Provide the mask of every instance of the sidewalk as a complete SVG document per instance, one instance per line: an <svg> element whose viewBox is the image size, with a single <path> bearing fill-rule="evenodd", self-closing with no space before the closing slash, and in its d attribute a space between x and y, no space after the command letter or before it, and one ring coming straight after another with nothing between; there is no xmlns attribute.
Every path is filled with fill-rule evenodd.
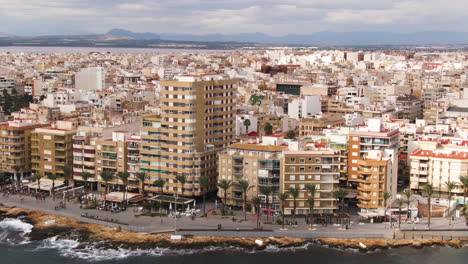
<svg viewBox="0 0 468 264"><path fill-rule="evenodd" d="M235 216L222 217L218 215L214 216L210 215L206 218L197 217L193 220L189 217L183 217L175 219L172 217L136 217L132 207L128 208L125 212L113 213L105 211L95 210L86 210L80 209L80 205L71 201L66 204L67 208L56 211L54 208L59 202L59 200L54 201L49 197L44 201L35 200L35 197L27 197L23 196L23 201L18 195L11 195L7 197L0 196L0 202L10 204L15 206L32 210L37 210L56 215L79 219L80 221L98 224L111 227L120 227L126 230L140 232L153 232L173 230L175 225L178 229L182 228L193 229L215 229L220 223L224 229L252 229L256 227L256 217L248 213L247 216L248 220L240 222L231 220L233 217L239 220L244 219L243 212L235 212ZM200 231L180 232L180 234L187 234L217 236L227 236L231 237L254 236L264 237L275 236L277 237L282 236L310 238L319 237L337 237L346 238L359 237L376 238L378 237L391 238L396 230L397 232L398 223L394 223L394 229L389 228L391 223L363 224L353 220L348 230L344 230L341 225L313 226L313 230L309 230L309 226L305 222L304 217L296 217L298 224L297 226L285 226L286 230L282 230L280 225L275 225L263 224L266 220L266 216L262 216L260 221L263 228L267 230L274 230L271 232L262 232L208 231ZM453 221L453 225L448 225L448 219L434 218L431 222L431 228L466 228L464 218L459 218ZM111 218L123 223L128 223L128 226L87 218L81 217L81 213L88 213L88 215L98 215L101 219L106 218ZM416 231L425 229L428 225L423 218L419 224L414 224L402 223L400 228L411 228L415 227ZM461 232L463 235L468 236L468 232ZM277 220L272 221L270 216L271 223Z"/></svg>

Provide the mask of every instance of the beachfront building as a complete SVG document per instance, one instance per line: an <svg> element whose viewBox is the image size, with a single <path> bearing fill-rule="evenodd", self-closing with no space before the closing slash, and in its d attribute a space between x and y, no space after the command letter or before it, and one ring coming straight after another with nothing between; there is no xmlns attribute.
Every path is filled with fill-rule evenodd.
<svg viewBox="0 0 468 264"><path fill-rule="evenodd" d="M101 175L104 171L108 171L115 175L120 172L128 172L127 155L127 150L128 141L132 135L132 132L126 131L113 131L111 137L102 137L97 140L96 155L96 178L98 182L98 189L103 191L105 187L105 183L101 177ZM111 190L119 190L122 184L118 178L119 177L115 177L111 182Z"/></svg>
<svg viewBox="0 0 468 264"><path fill-rule="evenodd" d="M84 181L82 177L81 178L82 173L86 172L92 175L87 181L88 188L92 190L97 190L96 171L96 162L97 154L96 156L97 141L102 134L103 130L102 128L88 127L82 127L80 126L77 131L77 134L73 138L73 181L76 186L84 186Z"/></svg>
<svg viewBox="0 0 468 264"><path fill-rule="evenodd" d="M281 192L287 192L289 188L294 188L300 190L298 199L296 201L296 214L302 215L310 213L310 206L306 201L311 197L309 192L305 188L307 184L311 184L315 185L317 190L314 197L314 209L312 213L330 213L337 208L336 199L332 196L332 191L338 188L340 172L340 151L327 148L319 148L321 149L298 151L283 151L283 157L281 183ZM285 204L285 214L291 214L294 207L294 199L290 196Z"/></svg>
<svg viewBox="0 0 468 264"><path fill-rule="evenodd" d="M267 197L260 192L260 186L267 186L272 188L272 194L268 197L269 203L269 208L279 210L279 203L278 196L280 188L280 175L281 153L288 146L255 144L250 143L236 143L229 146L219 154L219 181L226 180L232 182L232 187L227 192L227 198L226 205L242 206L243 202L242 191L240 187L239 181L243 180L248 182L251 189L246 193L247 205L253 196L257 196L261 197L265 209ZM224 190L218 187L218 197L224 200Z"/></svg>
<svg viewBox="0 0 468 264"><path fill-rule="evenodd" d="M29 175L31 171L31 134L34 129L46 126L49 124L41 124L31 119L16 119L14 120L0 123L0 172L7 173L6 177L16 178L20 180L24 177Z"/></svg>
<svg viewBox="0 0 468 264"><path fill-rule="evenodd" d="M409 155L410 167L410 188L417 192L421 193L425 184L432 184L436 195L448 197L448 192L445 183L449 181L457 184L456 188L452 190L452 194L456 196L463 196L464 191L458 177L467 175L468 169L468 141L463 139L457 138L442 139L434 138L425 138L418 141L419 147Z"/></svg>
<svg viewBox="0 0 468 264"><path fill-rule="evenodd" d="M391 186L392 182L389 176L391 168L391 161L386 152L381 150L373 150L368 152L365 156L357 161L358 169L358 174L359 184L357 188L358 192L358 205L361 209L361 211L365 211L369 209L375 209L384 208L385 204L384 202L383 193L392 190ZM392 194L396 194L396 189Z"/></svg>
<svg viewBox="0 0 468 264"><path fill-rule="evenodd" d="M141 170L147 171L150 177L148 184L159 178L164 179L165 183L164 193L172 194L176 193L181 194L181 186L176 179L176 175L186 175L186 181L183 196L198 196L202 195L199 180L200 176L207 176L210 180L209 191L215 190L218 173L218 160L217 154L231 143L235 136L235 93L237 80L228 78L222 75L209 75L185 76L179 76L175 80L161 81L161 115L156 117L144 117L141 135Z"/></svg>
<svg viewBox="0 0 468 264"><path fill-rule="evenodd" d="M72 168L73 160L73 137L76 133L77 129L77 121L69 120L54 121L49 127L36 128L31 134L32 164L32 169L33 173L37 173L42 175L53 174L57 174L61 178L64 174L64 167Z"/></svg>
<svg viewBox="0 0 468 264"><path fill-rule="evenodd" d="M371 191L365 191L365 193L371 193L372 197L380 197L383 192L389 192L396 195L396 190L398 178L398 167L399 143L400 137L398 129L391 129L383 128L381 119L369 119L367 127L360 127L355 131L351 132L349 136L348 153L348 186L354 189L358 189L358 206L362 208L379 208L383 205L376 200L368 201L359 198L367 198L358 187L362 188L371 188ZM381 185L367 181L366 179L373 179L378 176L373 175L371 178L367 177L369 170L379 170L379 183L385 183ZM386 172L384 174L380 174L381 170ZM389 161L382 161L387 158Z"/></svg>

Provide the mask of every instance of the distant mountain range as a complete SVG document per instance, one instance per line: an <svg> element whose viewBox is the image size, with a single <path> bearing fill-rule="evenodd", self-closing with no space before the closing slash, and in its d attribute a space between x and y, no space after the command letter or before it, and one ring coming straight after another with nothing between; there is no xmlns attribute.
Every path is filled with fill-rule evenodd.
<svg viewBox="0 0 468 264"><path fill-rule="evenodd" d="M204 35L182 34L176 34L136 33L122 29L113 29L105 34L113 36L124 37L135 39L156 39L178 41L199 41L204 42L208 41L225 42L233 42L275 44L308 45L326 46L331 45L428 45L447 45L468 44L468 32L426 32L404 33L378 32L321 32L305 35L290 34L285 36L276 37L261 33L229 34L210 34Z"/></svg>

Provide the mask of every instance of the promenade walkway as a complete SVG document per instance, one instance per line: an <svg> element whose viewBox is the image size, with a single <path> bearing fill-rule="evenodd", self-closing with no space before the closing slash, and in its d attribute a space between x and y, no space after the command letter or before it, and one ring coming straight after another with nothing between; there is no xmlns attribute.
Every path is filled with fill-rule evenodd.
<svg viewBox="0 0 468 264"><path fill-rule="evenodd" d="M59 201L54 201L49 197L45 200L37 200L33 197L11 195L7 197L0 197L0 202L32 210L37 210L56 215L79 219L80 221L114 227L119 227L125 230L140 232L167 232L167 230L173 230L175 225L178 229L197 229L201 231L179 231L178 234L185 235L194 235L240 237L250 236L257 237L298 237L305 238L328 237L351 238L393 238L397 226L397 222L392 229L389 223L382 223L364 224L352 219L348 230L344 229L339 225L315 226L310 230L303 217L297 217L298 226L286 226L286 230L282 230L280 225L263 224L267 217L262 215L261 226L266 230L273 230L269 232L249 231L223 231L223 229L254 229L256 225L256 217L249 213L246 221L232 221L233 216L227 217L209 215L207 218L197 217L193 220L189 217L181 217L176 220L172 217L164 217L134 216L142 212L134 212L134 208L130 207L125 212L113 213L106 211L80 209L80 205L71 201L66 204L66 209L54 210ZM431 222L431 227L435 229L439 228L454 229L466 229L464 218L459 217L453 221L452 225L448 225L448 220L444 218L434 218ZM412 224L402 223L401 228L406 229L424 230L426 226L427 221L423 218L419 224ZM128 223L128 226L80 216L84 213L97 216L102 219L115 219L122 223ZM468 231L453 231L456 236L468 236ZM243 219L243 212L236 212L234 217L238 220ZM450 231L438 232L434 230L433 234L450 234ZM218 225L222 224L222 230L214 231Z"/></svg>

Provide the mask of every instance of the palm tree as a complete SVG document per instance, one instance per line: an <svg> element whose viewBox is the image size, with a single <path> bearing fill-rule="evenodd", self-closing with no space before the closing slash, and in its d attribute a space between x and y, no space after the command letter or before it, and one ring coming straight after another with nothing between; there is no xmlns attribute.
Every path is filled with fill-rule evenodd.
<svg viewBox="0 0 468 264"><path fill-rule="evenodd" d="M423 192L428 196L427 200L428 204L428 229L430 229L431 213L431 200L434 190L434 188L432 184L425 184L423 188Z"/></svg>
<svg viewBox="0 0 468 264"><path fill-rule="evenodd" d="M253 197L251 201L254 206L259 210L257 210L257 214L256 223L257 229L259 229L259 220L260 214L261 198L257 196Z"/></svg>
<svg viewBox="0 0 468 264"><path fill-rule="evenodd" d="M232 182L224 179L218 183L218 187L222 189L224 193L224 198L223 211L225 210L225 206L227 203L227 190L231 188L232 184Z"/></svg>
<svg viewBox="0 0 468 264"><path fill-rule="evenodd" d="M40 181L42 177L43 179L43 175L42 175L38 173L36 173L36 175L35 173L33 177L37 182L38 186L36 190L36 194L40 189Z"/></svg>
<svg viewBox="0 0 468 264"><path fill-rule="evenodd" d="M269 196L270 196L272 192L272 188L269 186L260 186L259 190L261 194L265 196L266 205L266 209L269 210ZM269 212L267 212L267 218L266 222L269 222Z"/></svg>
<svg viewBox="0 0 468 264"><path fill-rule="evenodd" d="M251 121L249 119L245 119L243 123L246 128L246 134L248 134L248 129L251 124Z"/></svg>
<svg viewBox="0 0 468 264"><path fill-rule="evenodd" d="M118 171L117 176L122 183L123 187L123 200L125 204L126 202L126 194L128 182L128 178L130 177L130 173L128 172L119 172Z"/></svg>
<svg viewBox="0 0 468 264"><path fill-rule="evenodd" d="M158 179L153 182L153 186L157 188L160 188L161 194L163 194L163 188L165 184L165 181L162 179L160 178ZM162 217L161 213L162 205L162 201L160 198L160 203L159 212L161 217Z"/></svg>
<svg viewBox="0 0 468 264"><path fill-rule="evenodd" d="M446 184L445 185L449 194L448 199L449 197L449 204L447 212L447 216L449 219L449 224L451 224L451 219L449 215L450 213L451 204L452 194L453 189L457 188L456 187L456 184L454 182L448 181L444 183Z"/></svg>
<svg viewBox="0 0 468 264"><path fill-rule="evenodd" d="M344 201L349 192L347 189L343 188L340 188L332 192L333 197L338 200L336 201L339 202L341 201L341 212L340 219L339 217L341 223L343 222L342 219L344 212Z"/></svg>
<svg viewBox="0 0 468 264"><path fill-rule="evenodd" d="M312 224L313 220L312 217L313 213L315 200L315 196L317 189L315 184L306 184L305 187L309 194L309 198L308 198L307 202L309 205L310 225L312 228Z"/></svg>
<svg viewBox="0 0 468 264"><path fill-rule="evenodd" d="M52 190L51 188L53 200L55 201L55 180L57 180L59 178L57 174L48 174L47 177L49 179L52 181Z"/></svg>
<svg viewBox="0 0 468 264"><path fill-rule="evenodd" d="M383 192L381 195L384 200L384 221L386 220L387 216L386 214L387 210L387 206L388 200L390 200L392 196L392 194L391 193L386 191L387 192ZM390 220L391 222L391 217Z"/></svg>
<svg viewBox="0 0 468 264"><path fill-rule="evenodd" d="M296 204L296 201L299 195L300 190L295 188L296 187L291 187L288 189L288 193L293 199L293 224L295 224Z"/></svg>
<svg viewBox="0 0 468 264"><path fill-rule="evenodd" d="M287 193L280 193L278 197L278 199L279 199L281 203L282 217L282 229L284 229L284 213L285 203L286 201L289 197L289 193L285 192Z"/></svg>
<svg viewBox="0 0 468 264"><path fill-rule="evenodd" d="M22 189L21 188L21 167L17 166L14 166L13 168L15 171L15 176L18 190Z"/></svg>
<svg viewBox="0 0 468 264"><path fill-rule="evenodd" d="M178 174L176 177L177 183L178 181L181 185L181 197L183 197L184 193L184 186L186 182L186 178L187 179L185 174ZM182 211L186 210L185 209L184 207L185 207L184 203L182 203Z"/></svg>
<svg viewBox="0 0 468 264"><path fill-rule="evenodd" d="M88 172L83 172L81 175L82 180L83 178L84 184L84 188L86 194L87 192L87 183L88 179L92 177L92 174Z"/></svg>
<svg viewBox="0 0 468 264"><path fill-rule="evenodd" d="M206 193L209 187L210 180L208 176L204 175L202 177L201 175L199 182L200 182L200 186L202 191L203 201L203 214L205 217L206 213L206 205L205 207L206 202L205 201L206 197Z"/></svg>
<svg viewBox="0 0 468 264"><path fill-rule="evenodd" d="M149 175L145 174L147 173L143 171L142 172L138 172L135 174L136 178L140 181L142 186L141 189L143 196L145 196L145 192L144 187L145 189L145 181L150 179Z"/></svg>
<svg viewBox="0 0 468 264"><path fill-rule="evenodd" d="M113 172L111 171L106 170L102 172L100 176L101 176L101 178L105 183L105 187L104 204L104 208L106 205L106 201L108 189L108 183L113 180L115 176Z"/></svg>
<svg viewBox="0 0 468 264"><path fill-rule="evenodd" d="M244 216L244 220L247 220L246 213L247 191L248 192L251 188L252 190L253 186L249 186L249 182L246 180L241 180L238 182L242 193L243 210Z"/></svg>
<svg viewBox="0 0 468 264"><path fill-rule="evenodd" d="M69 182L72 176L73 171L71 167L67 166L63 167L63 172L64 182L67 187L69 184Z"/></svg>
<svg viewBox="0 0 468 264"><path fill-rule="evenodd" d="M402 199L398 198L395 200L398 206L399 210L399 216L398 220L399 224L398 225L398 229L400 229L401 223L401 211L402 205L406 202Z"/></svg>
<svg viewBox="0 0 468 264"><path fill-rule="evenodd" d="M464 190L464 197L463 204L466 205L466 198L468 195L468 175L464 176L460 176L459 179L462 184L462 186Z"/></svg>
<svg viewBox="0 0 468 264"><path fill-rule="evenodd" d="M161 194L163 194L163 188L165 184L165 181L163 179L159 178L160 179L155 180L152 185L157 188L160 188Z"/></svg>
<svg viewBox="0 0 468 264"><path fill-rule="evenodd" d="M412 193L411 189L405 189L403 192L404 196L406 197L407 209L407 219L409 219L410 215L410 204Z"/></svg>

